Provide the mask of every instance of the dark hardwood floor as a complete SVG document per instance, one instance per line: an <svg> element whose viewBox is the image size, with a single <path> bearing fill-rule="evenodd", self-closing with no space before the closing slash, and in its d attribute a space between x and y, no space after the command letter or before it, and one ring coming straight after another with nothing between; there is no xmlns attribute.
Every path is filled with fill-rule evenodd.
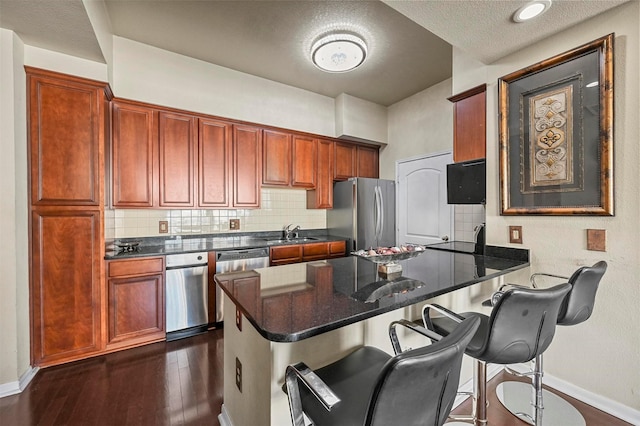
<svg viewBox="0 0 640 426"><path fill-rule="evenodd" d="M0 399L0 426L42 425L154 425L175 424L219 426L218 416L222 404L223 332L218 329L208 333L177 341L158 343L91 359L41 370L22 393ZM522 426L527 425L508 413L495 398L495 386L501 380L513 378L505 373L501 373L489 383L489 425ZM615 426L628 424L575 400L571 399L585 417L589 426ZM464 413L470 409L470 404L464 403L455 411Z"/></svg>

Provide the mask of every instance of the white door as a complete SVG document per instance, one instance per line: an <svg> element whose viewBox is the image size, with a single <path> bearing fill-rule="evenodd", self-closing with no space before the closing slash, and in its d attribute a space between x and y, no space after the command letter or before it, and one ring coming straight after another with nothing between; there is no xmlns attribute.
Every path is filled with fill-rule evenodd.
<svg viewBox="0 0 640 426"><path fill-rule="evenodd" d="M421 244L432 244L452 239L453 225L453 206L447 204L447 192L446 165L453 162L452 153L443 153L434 155L398 161L397 166L397 183L398 205L397 217L398 229L397 240L398 244L410 243Z"/></svg>

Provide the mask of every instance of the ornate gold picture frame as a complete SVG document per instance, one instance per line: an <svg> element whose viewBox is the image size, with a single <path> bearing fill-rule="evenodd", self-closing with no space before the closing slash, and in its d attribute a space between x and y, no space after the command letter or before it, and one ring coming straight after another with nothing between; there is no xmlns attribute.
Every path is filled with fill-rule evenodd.
<svg viewBox="0 0 640 426"><path fill-rule="evenodd" d="M499 127L501 215L614 215L613 178L613 33L584 45L499 78Z"/></svg>

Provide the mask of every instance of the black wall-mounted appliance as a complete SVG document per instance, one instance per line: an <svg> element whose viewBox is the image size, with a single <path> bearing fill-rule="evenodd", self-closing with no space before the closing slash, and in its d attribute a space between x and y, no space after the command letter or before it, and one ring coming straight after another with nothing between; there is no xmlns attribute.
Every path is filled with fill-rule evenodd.
<svg viewBox="0 0 640 426"><path fill-rule="evenodd" d="M448 204L486 204L486 163L485 159L480 159L471 161L449 164L447 166L447 200Z"/></svg>

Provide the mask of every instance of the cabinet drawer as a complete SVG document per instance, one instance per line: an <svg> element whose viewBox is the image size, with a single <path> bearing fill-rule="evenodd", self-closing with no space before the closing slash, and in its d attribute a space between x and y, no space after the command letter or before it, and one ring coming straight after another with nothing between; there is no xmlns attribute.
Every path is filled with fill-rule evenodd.
<svg viewBox="0 0 640 426"><path fill-rule="evenodd" d="M110 261L108 265L108 276L110 277L127 276L163 272L164 268L164 259L161 257L158 258L138 259L119 260L117 261Z"/></svg>
<svg viewBox="0 0 640 426"><path fill-rule="evenodd" d="M329 255L332 257L340 257L345 255L346 253L346 242L344 241L335 241L329 243Z"/></svg>
<svg viewBox="0 0 640 426"><path fill-rule="evenodd" d="M298 245L288 245L286 246L272 247L270 251L270 259L271 265L281 265L283 264L300 262L302 259L302 246Z"/></svg>
<svg viewBox="0 0 640 426"><path fill-rule="evenodd" d="M311 244L307 244L303 245L303 260L307 260L320 259L326 258L328 254L328 243L313 243Z"/></svg>

